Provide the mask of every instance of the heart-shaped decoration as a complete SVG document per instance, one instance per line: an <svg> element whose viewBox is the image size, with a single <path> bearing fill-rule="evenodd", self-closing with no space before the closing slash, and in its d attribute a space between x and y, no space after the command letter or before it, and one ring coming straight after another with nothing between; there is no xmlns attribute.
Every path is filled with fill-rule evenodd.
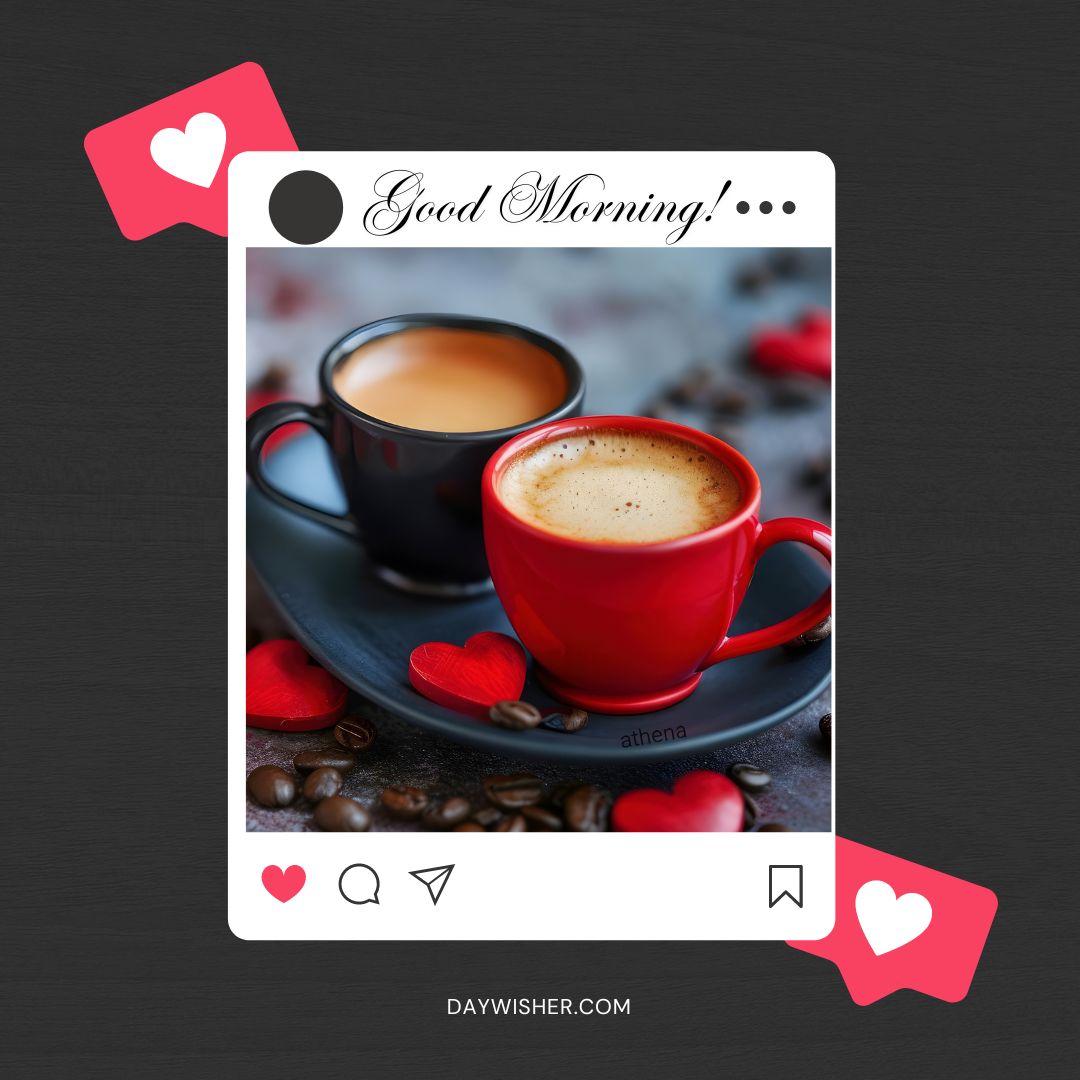
<svg viewBox="0 0 1080 1080"><path fill-rule="evenodd" d="M858 890L855 901L856 914L862 931L875 955L880 956L906 945L924 933L932 921L932 906L925 896L914 892L906 893L898 897L890 884L880 880L865 882Z"/></svg>
<svg viewBox="0 0 1080 1080"><path fill-rule="evenodd" d="M164 128L154 135L150 143L150 155L160 169L181 180L205 188L211 187L217 175L226 147L226 128L220 118L213 113L202 112L194 115L189 119L183 131L177 128Z"/></svg>
<svg viewBox="0 0 1080 1080"><path fill-rule="evenodd" d="M832 362L832 334L831 319L827 312L812 311L805 314L794 329L775 327L764 328L754 339L751 355L758 367L775 374L806 374L828 380L831 376Z"/></svg>
<svg viewBox="0 0 1080 1080"><path fill-rule="evenodd" d="M276 865L269 865L262 871L262 882L264 887L271 896L283 903L288 902L301 891L306 881L306 873L300 865L291 865L284 871Z"/></svg>
<svg viewBox="0 0 1080 1080"><path fill-rule="evenodd" d="M744 822L744 801L740 789L727 777L711 771L702 770L686 774L677 781L671 794L655 789L642 789L626 793L617 799L612 809L611 820L614 830L632 832L729 832L742 831Z"/></svg>
<svg viewBox="0 0 1080 1080"><path fill-rule="evenodd" d="M317 730L332 726L345 714L348 690L346 686L314 662L296 641L283 639L261 642L247 653L246 670L247 726L292 732Z"/></svg>
<svg viewBox="0 0 1080 1080"><path fill-rule="evenodd" d="M410 682L419 693L437 704L481 718L486 718L490 707L501 700L519 700L524 686L526 670L526 656L520 644L509 636L495 632L481 632L469 638L463 647L440 642L422 644L413 650L410 656L409 671Z"/></svg>

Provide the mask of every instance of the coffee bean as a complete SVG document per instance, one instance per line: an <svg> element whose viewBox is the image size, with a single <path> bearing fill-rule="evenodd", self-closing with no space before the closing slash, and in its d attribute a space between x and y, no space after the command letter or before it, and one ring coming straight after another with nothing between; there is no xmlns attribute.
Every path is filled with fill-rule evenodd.
<svg viewBox="0 0 1080 1080"><path fill-rule="evenodd" d="M789 827L780 823L773 822L761 825L757 832L787 832L791 831Z"/></svg>
<svg viewBox="0 0 1080 1080"><path fill-rule="evenodd" d="M388 811L396 817L407 820L413 820L420 816L428 806L430 801L427 794L421 789L404 785L391 785L383 790L380 797L383 805Z"/></svg>
<svg viewBox="0 0 1080 1080"><path fill-rule="evenodd" d="M468 821L454 827L452 831L457 832L485 832L486 830L480 825L472 821Z"/></svg>
<svg viewBox="0 0 1080 1080"><path fill-rule="evenodd" d="M566 800L571 794L579 789L582 785L579 780L574 782L563 782L556 785L549 794L545 802L551 806L558 810L562 810Z"/></svg>
<svg viewBox="0 0 1080 1080"><path fill-rule="evenodd" d="M763 265L756 264L745 267L737 276L735 282L737 291L746 294L753 294L761 291L773 281L773 273Z"/></svg>
<svg viewBox="0 0 1080 1080"><path fill-rule="evenodd" d="M503 818L493 829L494 832L521 832L526 831L527 827L526 819L520 814L515 814Z"/></svg>
<svg viewBox="0 0 1080 1080"><path fill-rule="evenodd" d="M547 728L565 733L575 733L583 729L588 724L588 713L580 709L572 709L565 712L552 713L545 717L542 725Z"/></svg>
<svg viewBox="0 0 1080 1080"><path fill-rule="evenodd" d="M527 806L521 809L521 816L525 819L530 830L537 831L560 831L563 827L562 819L554 812L545 808L537 806Z"/></svg>
<svg viewBox="0 0 1080 1080"><path fill-rule="evenodd" d="M709 404L713 412L725 416L738 416L744 413L748 407L750 402L746 394L736 389L728 388L718 390L712 395Z"/></svg>
<svg viewBox="0 0 1080 1080"><path fill-rule="evenodd" d="M487 828L501 820L503 816L502 812L493 806L485 806L472 815L472 820L483 828Z"/></svg>
<svg viewBox="0 0 1080 1080"><path fill-rule="evenodd" d="M758 792L764 790L770 785L772 778L768 772L748 763L737 763L728 768L728 776L745 792Z"/></svg>
<svg viewBox="0 0 1080 1080"><path fill-rule="evenodd" d="M832 733L832 716L831 712L821 716L819 723L819 728L822 738L831 743Z"/></svg>
<svg viewBox="0 0 1080 1080"><path fill-rule="evenodd" d="M293 776L277 766L265 765L252 770L247 779L247 792L254 801L268 808L279 808L291 804L296 795L296 786Z"/></svg>
<svg viewBox="0 0 1080 1080"><path fill-rule="evenodd" d="M524 701L500 701L489 709L489 717L496 724L502 727L514 730L525 730L537 727L542 722L542 715L536 707Z"/></svg>
<svg viewBox="0 0 1080 1080"><path fill-rule="evenodd" d="M825 483L831 478L831 457L827 454L821 454L806 460L801 473L801 482L808 487L814 487Z"/></svg>
<svg viewBox="0 0 1080 1080"><path fill-rule="evenodd" d="M538 778L530 774L493 775L484 780L484 791L490 802L501 808L513 810L528 805L533 805L539 802L543 795L543 785Z"/></svg>
<svg viewBox="0 0 1080 1080"><path fill-rule="evenodd" d="M365 807L351 798L335 795L324 799L316 805L313 817L315 822L323 831L354 832L368 831L371 823L371 815Z"/></svg>
<svg viewBox="0 0 1080 1080"><path fill-rule="evenodd" d="M795 375L775 376L770 380L770 400L775 407L781 409L795 409L806 408L815 404L824 396L824 385L821 381L807 376Z"/></svg>
<svg viewBox="0 0 1080 1080"><path fill-rule="evenodd" d="M344 781L342 774L335 768L325 767L316 770L308 776L303 786L302 793L305 799L312 803L316 803L339 793Z"/></svg>
<svg viewBox="0 0 1080 1080"><path fill-rule="evenodd" d="M747 793L743 792L744 806L744 822L743 827L744 831L750 831L758 819L760 811L756 801Z"/></svg>
<svg viewBox="0 0 1080 1080"><path fill-rule="evenodd" d="M355 755L345 750L333 746L321 749L309 750L297 754L293 761L294 767L302 774L309 773L321 768L332 768L343 774L352 769L356 762Z"/></svg>
<svg viewBox="0 0 1080 1080"><path fill-rule="evenodd" d="M264 373L254 384L254 389L273 393L281 393L287 388L292 376L290 368L281 361L272 361Z"/></svg>
<svg viewBox="0 0 1080 1080"><path fill-rule="evenodd" d="M582 832L590 832L607 831L611 802L611 796L606 790L590 785L579 787L565 798L564 805L564 813L567 826L571 831Z"/></svg>
<svg viewBox="0 0 1080 1080"><path fill-rule="evenodd" d="M455 796L430 806L425 810L422 816L422 824L429 828L443 830L450 829L464 822L470 816L471 806L467 799Z"/></svg>
<svg viewBox="0 0 1080 1080"><path fill-rule="evenodd" d="M377 730L372 721L360 716L351 716L343 719L335 726L334 737L338 744L347 749L357 751L364 751L370 748L376 738Z"/></svg>
<svg viewBox="0 0 1080 1080"><path fill-rule="evenodd" d="M831 615L814 627L793 639L785 643L785 648L797 649L820 643L830 637L832 632L832 619Z"/></svg>
<svg viewBox="0 0 1080 1080"><path fill-rule="evenodd" d="M790 278L799 276L803 269L803 260L797 251L776 251L769 254L769 264L773 273L782 278Z"/></svg>
<svg viewBox="0 0 1080 1080"><path fill-rule="evenodd" d="M667 395L669 400L676 404L689 406L703 403L706 399L712 382L712 373L705 368L696 368L689 372L677 383L670 388Z"/></svg>

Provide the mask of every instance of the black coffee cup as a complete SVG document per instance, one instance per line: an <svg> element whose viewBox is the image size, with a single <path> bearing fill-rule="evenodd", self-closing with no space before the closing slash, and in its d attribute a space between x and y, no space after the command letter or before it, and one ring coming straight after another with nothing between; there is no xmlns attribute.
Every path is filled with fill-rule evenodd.
<svg viewBox="0 0 1080 1080"><path fill-rule="evenodd" d="M486 318L437 314L413 314L378 320L349 332L328 350L320 365L320 383L323 401L318 407L292 402L274 403L255 412L247 421L247 468L250 477L263 494L288 509L359 540L369 554L375 574L394 586L420 594L451 597L475 595L491 588L483 542L481 508L481 476L487 460L498 447L517 434L539 424L580 414L584 391L584 375L578 363L565 348L544 335L517 325ZM395 425L359 411L334 391L333 372L356 349L378 338L418 328L459 329L513 337L539 347L556 359L566 375L567 392L557 408L518 426L472 433L424 431ZM347 498L348 511L343 517L314 508L281 492L269 483L262 469L262 449L269 436L280 426L297 422L309 424L330 444Z"/></svg>

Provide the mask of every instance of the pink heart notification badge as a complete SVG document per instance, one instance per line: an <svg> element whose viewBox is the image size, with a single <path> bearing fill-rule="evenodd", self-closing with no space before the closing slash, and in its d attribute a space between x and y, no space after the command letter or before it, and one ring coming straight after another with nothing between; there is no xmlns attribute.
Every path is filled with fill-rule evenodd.
<svg viewBox="0 0 1080 1080"><path fill-rule="evenodd" d="M836 843L836 922L830 935L818 941L788 941L792 947L835 962L855 1003L868 1005L899 989L909 988L954 1003L966 996L997 909L997 896L986 888L838 837Z"/></svg>
<svg viewBox="0 0 1080 1080"><path fill-rule="evenodd" d="M227 178L229 162L242 151L298 149L262 67L247 62L94 129L84 139L84 148L120 229L126 238L137 241L182 221L223 236L227 234Z"/></svg>

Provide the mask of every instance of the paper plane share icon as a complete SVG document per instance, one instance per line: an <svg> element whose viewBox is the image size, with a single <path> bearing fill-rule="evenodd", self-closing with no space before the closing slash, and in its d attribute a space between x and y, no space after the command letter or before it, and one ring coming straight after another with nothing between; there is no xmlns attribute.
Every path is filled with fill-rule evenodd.
<svg viewBox="0 0 1080 1080"><path fill-rule="evenodd" d="M412 871L408 873L425 885L432 900L433 906L437 904L453 869L456 864L447 865Z"/></svg>

